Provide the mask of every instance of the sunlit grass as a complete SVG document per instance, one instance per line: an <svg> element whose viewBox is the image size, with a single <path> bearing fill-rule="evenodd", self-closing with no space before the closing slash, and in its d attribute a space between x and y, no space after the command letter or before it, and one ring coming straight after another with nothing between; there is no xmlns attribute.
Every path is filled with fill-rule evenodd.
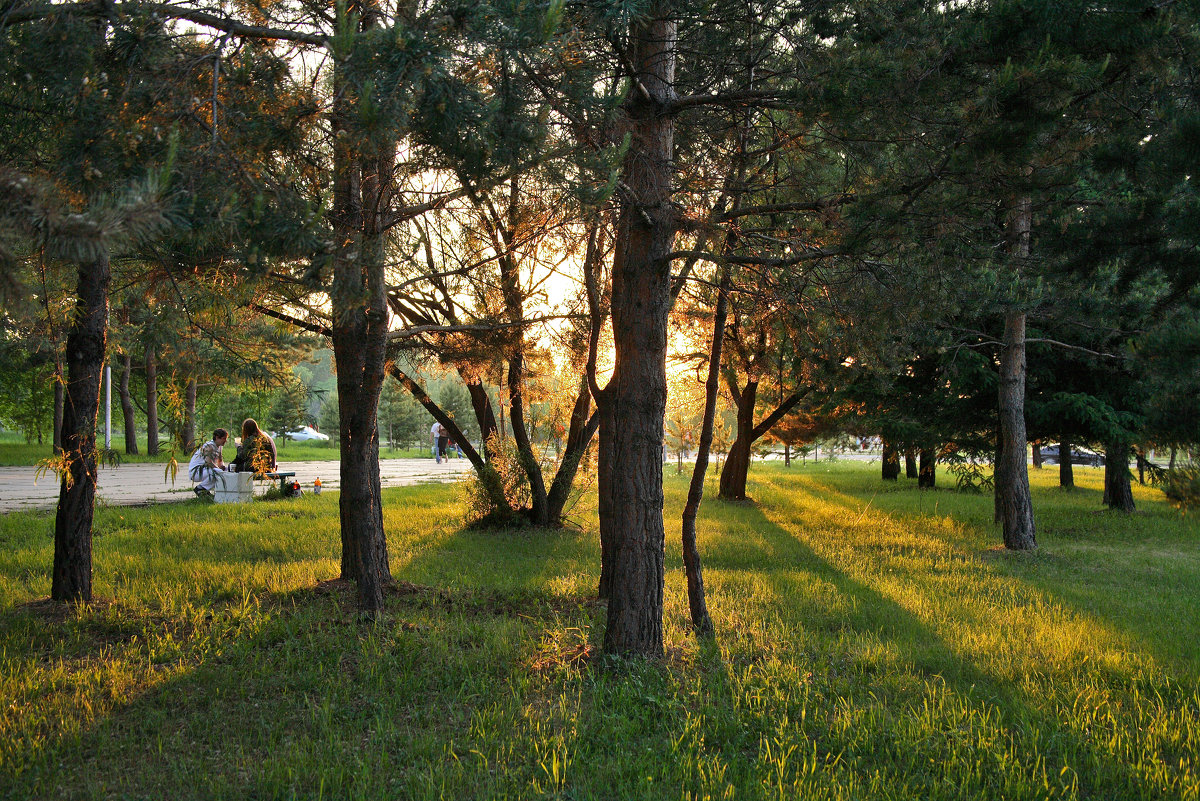
<svg viewBox="0 0 1200 801"><path fill-rule="evenodd" d="M597 655L604 608L592 598L599 565L594 518L580 532L463 531L454 488L435 486L385 491L391 567L401 584L379 625L357 624L342 587L322 583L338 572L337 495L217 508L192 502L148 509L101 509L97 518L95 607L67 612L37 601L49 593L52 516L13 513L0 520L0 794L8 797L339 798L1197 798L1200 793L1200 525L1161 502L1154 490L1134 488L1141 511L1129 518L1101 510L1099 471L1076 469L1077 491L1060 491L1053 471L1032 471L1041 548L1033 555L999 551L990 498L881 482L877 466L820 463L806 467L754 466L748 505L705 501L699 533L717 640L698 644L688 631L677 522L688 476L667 475L666 659L660 664L615 663Z"/></svg>

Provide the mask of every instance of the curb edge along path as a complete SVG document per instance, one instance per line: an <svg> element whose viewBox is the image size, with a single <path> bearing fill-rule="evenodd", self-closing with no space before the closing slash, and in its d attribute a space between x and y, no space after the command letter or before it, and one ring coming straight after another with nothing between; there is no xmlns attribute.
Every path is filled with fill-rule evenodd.
<svg viewBox="0 0 1200 801"><path fill-rule="evenodd" d="M186 472L186 464L181 464L174 484L165 476L165 465L161 463L139 463L100 468L97 499L109 505L119 506L177 502L194 498ZM0 512L55 509L59 494L59 479L51 472L34 481L37 468L29 466L15 467L0 467ZM443 482L457 479L470 471L471 463L466 459L454 459L438 464L431 459L410 458L380 460L380 484L385 488L431 482ZM295 480L300 482L304 492L312 492L314 479L320 477L325 492L340 489L339 463L335 461L285 462L280 463L280 471L296 473Z"/></svg>

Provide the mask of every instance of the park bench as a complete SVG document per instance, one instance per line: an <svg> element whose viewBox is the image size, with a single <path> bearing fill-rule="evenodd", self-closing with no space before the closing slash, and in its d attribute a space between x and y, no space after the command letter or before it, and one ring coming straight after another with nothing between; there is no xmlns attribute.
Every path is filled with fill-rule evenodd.
<svg viewBox="0 0 1200 801"><path fill-rule="evenodd" d="M271 472L263 473L261 477L271 480L279 479L280 494L287 495L286 488L289 479L295 477L295 472Z"/></svg>

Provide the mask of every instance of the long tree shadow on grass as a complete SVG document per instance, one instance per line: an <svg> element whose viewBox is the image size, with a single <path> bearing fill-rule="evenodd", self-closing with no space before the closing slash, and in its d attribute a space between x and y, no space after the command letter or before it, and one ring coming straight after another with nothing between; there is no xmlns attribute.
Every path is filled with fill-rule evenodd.
<svg viewBox="0 0 1200 801"><path fill-rule="evenodd" d="M1200 676L1200 655L1194 644L1200 641L1200 615L1195 614L1200 598L1200 552L1192 525L1164 503L1144 501L1145 511L1137 517L1092 509L1086 494L1099 496L1099 489L1066 493L1044 486L1035 492L1041 547L1034 555L1006 551L999 545L999 531L991 522L992 496L941 490L933 493L881 491L873 484L855 494L818 476L803 476L804 482L782 483L774 476L762 477L760 486L778 498L794 492L810 498L803 512L822 506L834 508L817 527L834 528L884 515L876 525L892 530L893 536L876 536L855 553L904 563L904 551L927 551L935 541L941 550L934 568L912 578L928 585L944 582L949 571L975 561L988 577L1003 577L1017 581L1121 637L1105 637L1117 648L1149 653L1183 677ZM986 600L988 605L1006 601L1000 597Z"/></svg>
<svg viewBox="0 0 1200 801"><path fill-rule="evenodd" d="M1000 675L957 652L910 607L921 608L920 596L930 597L927 584L902 604L828 560L758 508L742 509L742 516L759 536L764 558L762 574L773 589L782 630L800 630L797 659L810 668L817 710L830 705L855 721L854 728L839 727L836 714L809 739L814 754L837 755L826 763L848 762L853 770L866 775L881 771L921 795L940 796L939 785L948 781L967 795L1004 784L1006 797L1040 797L1054 791L1114 799L1153 796L1163 787L1153 773L1172 775L1172 758L1183 758L1195 742L1186 742L1173 753L1128 753L1087 735L1088 716L1070 712L1071 701L1087 703L1085 681L1063 699L1046 686L1066 679L1069 672L1032 664L1010 675ZM887 559L879 560L881 587L908 579L888 574ZM811 600L829 600L828 586L844 601L830 612ZM1136 736L1138 720L1126 719L1124 736ZM1176 698L1180 718L1187 716L1187 694ZM1148 756L1162 761L1154 766L1130 764ZM1195 782L1183 767L1174 778ZM803 718L807 710L793 709L787 713ZM1111 689L1123 691L1118 678Z"/></svg>
<svg viewBox="0 0 1200 801"><path fill-rule="evenodd" d="M15 797L86 797L113 794L135 797L415 797L458 787L462 798L493 785L499 795L544 779L541 756L528 754L529 732L542 725L542 715L527 711L526 687L546 644L573 647L580 637L560 638L559 631L588 632L594 610L553 573L574 551L595 549L590 540L574 532L498 534L461 531L449 526L429 536L394 541L397 586L387 599L387 614L377 626L357 625L347 589L332 582L271 592L252 586L240 601L184 589L168 609L105 603L80 613L37 605L1 612L8 654L22 654L5 665L7 687L22 685L21 671L43 671L41 680L15 691L6 744L0 748L0 772ZM151 562L159 555L141 549L130 559ZM288 549L282 546L270 559L285 565ZM222 570L246 556L224 558Z"/></svg>

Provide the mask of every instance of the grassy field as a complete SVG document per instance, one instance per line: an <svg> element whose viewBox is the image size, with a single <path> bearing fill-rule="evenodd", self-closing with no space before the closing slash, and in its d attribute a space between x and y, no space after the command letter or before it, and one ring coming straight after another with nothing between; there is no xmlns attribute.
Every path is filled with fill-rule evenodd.
<svg viewBox="0 0 1200 801"><path fill-rule="evenodd" d="M0 466L12 466L35 465L51 455L51 444L26 443L24 437L14 432L0 432ZM280 460L297 461L337 461L340 457L340 449L337 443L289 441L277 444ZM146 455L146 441L143 436L139 445L139 455L125 454L123 438L113 439L112 446L121 462L140 463L166 463L172 456L182 463L191 455L170 450L170 442L160 442L160 453L152 457ZM380 458L432 458L429 448L393 448L383 447L380 452ZM236 449L231 445L227 445L224 451L226 459L232 460Z"/></svg>
<svg viewBox="0 0 1200 801"><path fill-rule="evenodd" d="M593 518L572 532L482 532L462 530L455 487L429 486L385 491L392 572L400 582L380 624L357 624L337 575L337 497L330 494L232 509L188 502L167 507L99 510L95 546L97 605L68 612L47 604L53 517L14 513L0 519L0 795L10 798L82 798L1045 799L1200 798L1200 524L1160 502L1156 491L1134 487L1140 511L1131 517L1100 511L1101 472L1077 467L1074 493L1052 487L1057 471L1033 471L1041 548L1032 556L999 550L988 497L881 483L876 465L822 463L805 467L754 466L751 504L704 503L699 534L717 639L699 643L688 634L678 529L687 476L668 475L667 657L659 663L615 661L597 654L604 609L594 598L599 555Z"/></svg>

